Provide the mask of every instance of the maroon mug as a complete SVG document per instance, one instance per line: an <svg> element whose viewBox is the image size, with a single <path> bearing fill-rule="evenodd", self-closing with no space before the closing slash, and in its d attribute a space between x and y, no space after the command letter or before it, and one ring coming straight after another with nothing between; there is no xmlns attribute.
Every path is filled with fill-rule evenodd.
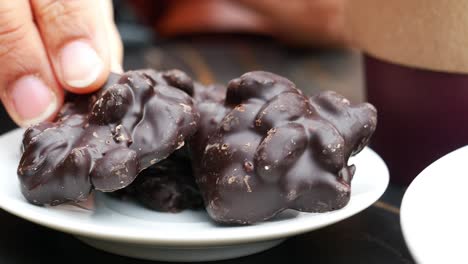
<svg viewBox="0 0 468 264"><path fill-rule="evenodd" d="M391 182L404 185L408 185L424 168L440 157L468 143L468 74L458 74L419 69L395 64L372 57L364 54L365 76L368 101L375 105L378 110L379 119L377 129L370 146L385 160L389 168Z"/></svg>

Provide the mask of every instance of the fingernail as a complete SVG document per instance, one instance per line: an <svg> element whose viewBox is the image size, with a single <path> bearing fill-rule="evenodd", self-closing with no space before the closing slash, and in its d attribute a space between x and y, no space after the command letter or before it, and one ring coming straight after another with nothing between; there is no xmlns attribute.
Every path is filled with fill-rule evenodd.
<svg viewBox="0 0 468 264"><path fill-rule="evenodd" d="M89 86L96 81L103 69L103 63L102 61L96 52L88 43L81 41L74 41L64 46L65 47L61 50L59 59L63 81L70 86L74 88L84 88Z"/></svg>
<svg viewBox="0 0 468 264"><path fill-rule="evenodd" d="M58 105L56 96L47 86L44 82L37 77L33 76L24 76L12 84L10 91L10 95L16 115L20 119L21 125L26 126L44 121L50 117L56 110Z"/></svg>

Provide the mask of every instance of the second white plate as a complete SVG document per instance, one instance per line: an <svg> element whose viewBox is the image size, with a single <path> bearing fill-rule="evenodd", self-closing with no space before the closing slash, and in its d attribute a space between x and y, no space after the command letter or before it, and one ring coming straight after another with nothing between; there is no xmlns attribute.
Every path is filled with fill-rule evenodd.
<svg viewBox="0 0 468 264"><path fill-rule="evenodd" d="M407 189L403 198L400 214L402 230L410 252L418 263L468 263L468 256L466 250L468 242L468 212L467 208L468 198L467 194L468 180L467 166L468 162L468 146L450 153L436 161L419 174Z"/></svg>

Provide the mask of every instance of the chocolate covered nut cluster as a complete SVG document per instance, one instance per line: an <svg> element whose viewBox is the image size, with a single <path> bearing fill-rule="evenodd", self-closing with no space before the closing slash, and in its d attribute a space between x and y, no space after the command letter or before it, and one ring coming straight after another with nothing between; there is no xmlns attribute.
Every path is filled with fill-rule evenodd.
<svg viewBox="0 0 468 264"><path fill-rule="evenodd" d="M350 196L350 184L356 168L348 163L349 156L357 153L366 145L376 126L376 109L369 104L351 105L349 101L334 92L325 92L308 99L289 80L269 72L251 72L229 82L225 103L213 112L223 113L221 118L215 117L211 111L201 112L201 126L207 126L207 120L217 123L214 131L198 131L196 135L194 167L196 179L202 193L208 213L216 222L242 224L249 224L269 219L285 209L293 209L306 212L323 212L341 208L348 203Z"/></svg>
<svg viewBox="0 0 468 264"><path fill-rule="evenodd" d="M35 204L48 204L55 205L69 201L81 201L86 199L92 189L109 192L124 188L130 184L141 171L169 156L175 150L183 146L186 138L196 132L199 115L190 96L193 88L190 78L180 71L157 72L152 70L129 71L121 76L113 75L105 86L98 93L88 96L76 96L75 102L65 105L55 122L45 122L29 128L25 133L23 141L23 154L18 169L22 192L28 201Z"/></svg>
<svg viewBox="0 0 468 264"><path fill-rule="evenodd" d="M27 200L35 204L59 204L64 202L84 200L93 189L106 192L120 190L118 194L133 197L151 209L167 212L178 212L184 209L204 207L215 222L226 224L250 224L270 219L287 208L305 212L324 212L341 208L349 202L352 180L356 167L347 163L349 158L364 149L376 127L376 109L368 103L353 105L345 98L333 92L323 92L308 98L291 81L269 72L249 72L230 82L227 87L215 85L205 87L193 81L183 72L176 70L161 72L141 70L128 72L120 76L112 75L107 84L96 94L85 96L71 96L54 122L45 122L29 128L25 133L23 141L24 152L18 170L22 191Z"/></svg>

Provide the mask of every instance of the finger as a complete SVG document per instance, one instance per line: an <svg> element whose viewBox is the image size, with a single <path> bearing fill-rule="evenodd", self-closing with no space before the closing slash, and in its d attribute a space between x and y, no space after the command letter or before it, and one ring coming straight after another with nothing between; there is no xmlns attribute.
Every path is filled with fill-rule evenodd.
<svg viewBox="0 0 468 264"><path fill-rule="evenodd" d="M98 4L103 0L97 1L89 0L71 1L49 0L31 0L32 8L36 22L40 30L42 38L51 61L57 78L64 87L72 92L81 93L85 93L93 91L97 89L104 83L108 76L110 69L111 57L108 40L108 34L106 25L107 21L110 17L101 8L105 5Z"/></svg>
<svg viewBox="0 0 468 264"><path fill-rule="evenodd" d="M57 111L63 100L63 93L56 81L38 30L34 24L28 0L16 0L14 1L0 1L0 60L3 64L0 68L0 97L6 109L14 121L21 126L26 126L43 121L52 117Z"/></svg>
<svg viewBox="0 0 468 264"><path fill-rule="evenodd" d="M109 23L108 26L110 28L109 33L110 47L109 47L111 54L116 54L111 56L111 71L115 73L122 73L123 71L123 46L121 38L116 26L114 23Z"/></svg>
<svg viewBox="0 0 468 264"><path fill-rule="evenodd" d="M123 46L121 38L114 21L112 2L111 0L106 0L102 1L99 1L103 14L107 14L107 19L105 19L105 23L106 31L108 35L108 42L110 54L110 67L112 72L119 73L123 72L122 62L123 58Z"/></svg>

